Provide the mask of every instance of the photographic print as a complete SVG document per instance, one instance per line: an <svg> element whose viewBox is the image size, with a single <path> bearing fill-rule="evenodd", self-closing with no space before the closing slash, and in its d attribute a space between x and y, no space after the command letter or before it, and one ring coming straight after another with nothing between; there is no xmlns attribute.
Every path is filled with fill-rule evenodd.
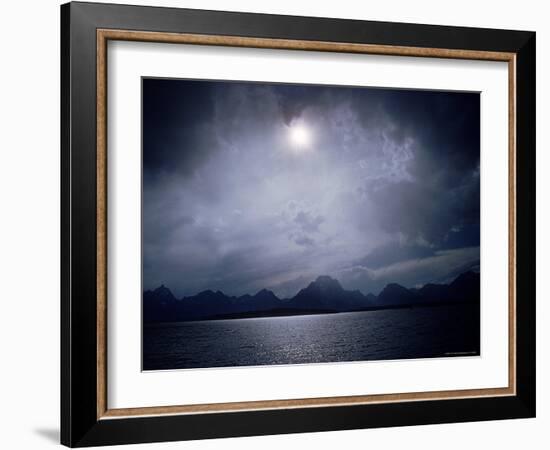
<svg viewBox="0 0 550 450"><path fill-rule="evenodd" d="M478 92L444 91L252 82L142 78L142 370L159 370L347 362L480 356L480 96Z"/></svg>

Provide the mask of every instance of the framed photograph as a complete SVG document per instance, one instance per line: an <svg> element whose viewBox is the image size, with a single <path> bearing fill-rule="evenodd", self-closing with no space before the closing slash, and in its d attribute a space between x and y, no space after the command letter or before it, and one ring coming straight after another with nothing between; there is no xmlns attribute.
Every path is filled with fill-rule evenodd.
<svg viewBox="0 0 550 450"><path fill-rule="evenodd" d="M61 7L62 158L61 441L70 447L533 417L535 413L535 33L531 32L70 2Z"/></svg>

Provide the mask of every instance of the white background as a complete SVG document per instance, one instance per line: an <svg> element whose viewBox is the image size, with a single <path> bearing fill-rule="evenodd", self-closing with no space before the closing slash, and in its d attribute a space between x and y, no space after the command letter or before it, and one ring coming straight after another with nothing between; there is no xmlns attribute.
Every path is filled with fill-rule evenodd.
<svg viewBox="0 0 550 450"><path fill-rule="evenodd" d="M189 46L118 41L108 44L108 168L108 261L108 408L120 408L185 404L246 401L501 387L508 385L508 107L508 63L502 62L395 57L376 55L346 55L330 53ZM283 82L297 82L472 91L481 92L481 272L481 357L448 358L327 364L311 364L264 367L218 368L214 370L197 370L141 372L141 318L138 306L141 300L141 195L141 76L205 78Z"/></svg>
<svg viewBox="0 0 550 450"><path fill-rule="evenodd" d="M39 449L55 445L58 440L59 405L59 57L59 1L7 2L2 9L3 25L1 29L2 64L0 90L0 202L2 209L0 240L3 307L0 330L2 365L0 389L2 430L0 434L0 447L12 449L23 448ZM537 276L542 282L537 285L538 327L538 419L369 430L217 440L201 442L142 445L138 448L231 449L320 447L381 448L463 449L468 447L481 448L517 449L526 445L534 449L547 447L550 422L550 387L543 381L550 376L549 355L550 330L548 326L550 289L545 281L550 265L545 254L550 250L548 234L542 231L550 229L550 216L543 193L550 192L550 178L546 172L550 167L549 145L548 120L549 87L543 80L550 79L549 54L550 46L549 13L544 8L544 2L525 0L521 2L502 1L498 3L465 0L459 4L420 0L414 1L358 2L354 0L303 2L284 0L258 2L241 0L164 1L160 2L132 0L132 3L273 13L532 30L537 31L537 149L538 216L537 221Z"/></svg>

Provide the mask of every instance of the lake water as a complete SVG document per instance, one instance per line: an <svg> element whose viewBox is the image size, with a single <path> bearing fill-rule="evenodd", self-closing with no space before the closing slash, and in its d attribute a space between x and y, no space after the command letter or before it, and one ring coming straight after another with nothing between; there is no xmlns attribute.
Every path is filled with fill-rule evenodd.
<svg viewBox="0 0 550 450"><path fill-rule="evenodd" d="M156 324L145 326L143 332L143 370L151 370L266 365L295 364L440 357L478 355L480 351L479 304L458 305L316 315L239 319Z"/></svg>

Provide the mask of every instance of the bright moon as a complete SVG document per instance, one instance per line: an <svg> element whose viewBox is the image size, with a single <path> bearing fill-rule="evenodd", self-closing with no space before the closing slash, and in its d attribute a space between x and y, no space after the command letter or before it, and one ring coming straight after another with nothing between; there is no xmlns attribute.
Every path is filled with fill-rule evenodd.
<svg viewBox="0 0 550 450"><path fill-rule="evenodd" d="M298 148L306 148L309 144L311 140L310 132L303 124L297 124L290 127L290 139L293 145Z"/></svg>

